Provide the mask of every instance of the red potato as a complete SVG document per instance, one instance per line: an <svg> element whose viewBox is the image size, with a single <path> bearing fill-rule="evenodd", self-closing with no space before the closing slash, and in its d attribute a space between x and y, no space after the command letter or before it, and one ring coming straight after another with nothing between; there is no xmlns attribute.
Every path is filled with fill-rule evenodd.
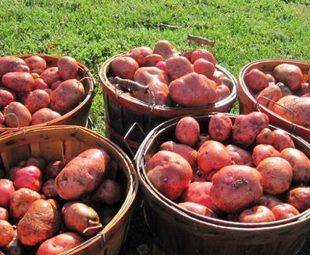
<svg viewBox="0 0 310 255"><path fill-rule="evenodd" d="M200 126L196 119L190 116L186 116L188 117L182 117L177 123L175 130L175 136L178 141L189 146L193 146L198 140L200 133Z"/></svg>
<svg viewBox="0 0 310 255"><path fill-rule="evenodd" d="M207 141L202 144L199 149L197 159L199 170L205 173L209 173L214 170L218 170L224 167L232 164L232 160L224 145L220 142L214 141L210 140L212 141Z"/></svg>
<svg viewBox="0 0 310 255"><path fill-rule="evenodd" d="M191 62L194 63L195 63L196 60L201 58L204 59L205 59L210 62L214 65L216 65L216 60L213 54L209 51L205 49L196 49L198 50L194 50L191 55Z"/></svg>
<svg viewBox="0 0 310 255"><path fill-rule="evenodd" d="M237 146L232 144L228 144L226 147L226 151L227 151L231 158L233 163L237 165L242 165L253 166L253 164L252 155L247 151Z"/></svg>
<svg viewBox="0 0 310 255"><path fill-rule="evenodd" d="M177 103L183 106L190 107L199 106L203 106L214 103L217 97L216 90L216 86L215 82L209 79L203 75L193 72L183 76L171 82L169 86L170 94L171 98Z"/></svg>
<svg viewBox="0 0 310 255"><path fill-rule="evenodd" d="M44 123L49 121L54 120L62 116L58 113L59 112L54 111L49 108L43 108L37 111L33 114L31 124L34 125Z"/></svg>
<svg viewBox="0 0 310 255"><path fill-rule="evenodd" d="M256 144L266 144L273 145L275 137L275 135L273 131L268 128L264 128L256 137Z"/></svg>
<svg viewBox="0 0 310 255"><path fill-rule="evenodd" d="M293 172L292 167L288 161L280 157L268 157L263 160L258 164L257 169L260 173L262 177L262 183L264 192L275 195L280 194L286 191L290 188L292 182L293 176Z"/></svg>
<svg viewBox="0 0 310 255"><path fill-rule="evenodd" d="M42 78L37 78L34 80L33 89L47 89L48 87L48 86Z"/></svg>
<svg viewBox="0 0 310 255"><path fill-rule="evenodd" d="M252 155L254 165L257 166L258 166L261 161L267 158L272 157L278 157L280 156L280 152L275 149L272 145L264 144L259 144L254 147Z"/></svg>
<svg viewBox="0 0 310 255"><path fill-rule="evenodd" d="M61 79L65 80L72 79L76 78L76 77L78 73L78 67L79 69L78 63L74 58L67 56L63 56L59 58L57 62L58 71L61 78Z"/></svg>
<svg viewBox="0 0 310 255"><path fill-rule="evenodd" d="M86 237L90 237L96 234L102 228L102 224L100 222L99 216L95 210L91 207L90 207L85 204L78 202L67 202L63 207L62 212L64 223L67 229L77 232L81 234Z"/></svg>
<svg viewBox="0 0 310 255"><path fill-rule="evenodd" d="M40 74L47 68L47 64L44 58L43 58L39 56L34 55L25 59L25 63L27 64L30 69L30 72Z"/></svg>
<svg viewBox="0 0 310 255"><path fill-rule="evenodd" d="M252 112L252 113L245 115L238 115L235 120L233 127L232 136L233 141L238 144L242 145L246 147L253 145L256 139L257 134L259 134L261 130L268 127L269 123L269 119L267 115L263 113L259 112Z"/></svg>
<svg viewBox="0 0 310 255"><path fill-rule="evenodd" d="M156 63L156 67L161 70L165 72L166 74L168 72L166 62L164 61L160 61Z"/></svg>
<svg viewBox="0 0 310 255"><path fill-rule="evenodd" d="M30 91L33 89L34 79L30 73L26 72L9 72L2 76L2 81L3 85L12 90L18 92L25 92Z"/></svg>
<svg viewBox="0 0 310 255"><path fill-rule="evenodd" d="M44 171L44 174L51 178L55 178L63 168L64 166L64 165L62 161L52 161L54 162L50 162L47 166Z"/></svg>
<svg viewBox="0 0 310 255"><path fill-rule="evenodd" d="M283 149L288 148L295 148L294 142L287 132L283 130L277 129L273 131L274 141L273 139L273 144L274 148L281 152Z"/></svg>
<svg viewBox="0 0 310 255"><path fill-rule="evenodd" d="M41 73L40 78L42 78L46 84L50 85L55 82L61 79L60 76L59 72L58 67L49 67Z"/></svg>
<svg viewBox="0 0 310 255"><path fill-rule="evenodd" d="M28 109L32 114L40 109L48 107L50 103L50 98L49 94L45 91L41 89L37 89L32 91L26 96L24 103L24 104Z"/></svg>
<svg viewBox="0 0 310 255"><path fill-rule="evenodd" d="M14 101L7 105L4 109L5 120L5 124L9 127L20 127L29 126L31 122L32 117L31 114L27 108L22 104Z"/></svg>
<svg viewBox="0 0 310 255"><path fill-rule="evenodd" d="M247 73L245 74L244 79L246 84L249 88L251 90L255 92L258 92L262 90L267 87L268 87L269 84L268 77L266 77L265 73L255 68L256 69L253 69Z"/></svg>
<svg viewBox="0 0 310 255"><path fill-rule="evenodd" d="M212 79L215 69L215 68L214 64L207 60L203 58L198 58L193 64L193 68L196 73L202 74L206 76L210 79Z"/></svg>
<svg viewBox="0 0 310 255"><path fill-rule="evenodd" d="M159 81L166 84L169 84L169 80L168 76L165 72L160 69L156 67L141 67L135 72L134 76L134 80L143 85L147 85L155 80L155 81Z"/></svg>
<svg viewBox="0 0 310 255"><path fill-rule="evenodd" d="M3 220L8 221L9 217L9 213L7 209L3 207L0 207L0 220Z"/></svg>
<svg viewBox="0 0 310 255"><path fill-rule="evenodd" d="M4 57L0 57L0 77L1 77L5 74L11 72L29 72L30 70L29 68L23 59L17 57L11 56L2 56Z"/></svg>
<svg viewBox="0 0 310 255"><path fill-rule="evenodd" d="M57 198L58 196L58 195L55 188L55 179L48 179L47 181L43 183L42 188L42 192L46 198Z"/></svg>
<svg viewBox="0 0 310 255"><path fill-rule="evenodd" d="M240 165L231 165L223 168L213 175L212 182L213 184L210 191L210 195L215 206L221 210L225 212L232 213L237 212L247 207L258 200L262 196L263 192L263 188L261 182L261 174L254 168L248 166Z"/></svg>
<svg viewBox="0 0 310 255"><path fill-rule="evenodd" d="M299 211L293 206L289 204L283 203L278 205L277 205L272 208L272 211L275 217L275 220L280 220L289 218L299 214Z"/></svg>
<svg viewBox="0 0 310 255"><path fill-rule="evenodd" d="M160 151L153 155L146 165L146 173L148 178L155 188L161 193L168 198L172 200L177 199L188 186L192 178L193 172L191 167L189 163L183 157L176 153L168 151Z"/></svg>
<svg viewBox="0 0 310 255"><path fill-rule="evenodd" d="M63 254L73 248L79 245L84 242L84 240L81 236L76 233L72 232L66 232L57 235L51 238L44 241L39 247L37 251L36 255L54 255Z"/></svg>
<svg viewBox="0 0 310 255"><path fill-rule="evenodd" d="M25 166L35 166L40 169L44 169L46 165L46 163L44 159L45 158L43 158L39 156L32 156L28 158L25 164Z"/></svg>
<svg viewBox="0 0 310 255"><path fill-rule="evenodd" d="M301 86L301 84L303 80L303 74L301 70L298 66L293 64L284 63L278 65L274 68L273 73L277 81L282 82L287 86L293 91L297 91Z"/></svg>
<svg viewBox="0 0 310 255"><path fill-rule="evenodd" d="M10 200L10 215L15 218L18 219L22 218L28 209L31 204L35 201L41 198L40 194L35 191L32 190L27 188L22 188L18 190L14 191Z"/></svg>
<svg viewBox="0 0 310 255"><path fill-rule="evenodd" d="M157 42L154 47L153 53L158 54L162 56L164 60L169 59L167 58L173 57L177 55L176 49L169 41L165 40L161 40Z"/></svg>
<svg viewBox="0 0 310 255"><path fill-rule="evenodd" d="M64 112L72 109L76 106L82 101L85 96L85 91L84 87L82 83L75 79L71 79L63 82L54 90L50 93L50 106L52 110L57 111Z"/></svg>
<svg viewBox="0 0 310 255"><path fill-rule="evenodd" d="M191 147L185 144L179 144L172 141L167 141L160 145L160 150L165 150L174 152L180 155L187 160L190 165L191 165L192 169L195 169L197 165L197 151Z"/></svg>
<svg viewBox="0 0 310 255"><path fill-rule="evenodd" d="M271 73L265 73L265 74L267 78L269 83L275 84L276 82L275 78L274 77Z"/></svg>
<svg viewBox="0 0 310 255"><path fill-rule="evenodd" d="M15 189L12 181L8 179L0 179L0 195L1 193L0 200L0 206L3 207L7 208L9 206L9 202L11 198L13 193L14 193Z"/></svg>
<svg viewBox="0 0 310 255"><path fill-rule="evenodd" d="M219 85L216 87L216 91L217 97L216 101L219 101L226 98L230 95L231 92L229 88L225 85Z"/></svg>
<svg viewBox="0 0 310 255"><path fill-rule="evenodd" d="M242 212L239 216L239 222L248 223L257 223L274 221L276 220L274 215L272 211L267 207L259 205L260 206L255 206Z"/></svg>
<svg viewBox="0 0 310 255"><path fill-rule="evenodd" d="M310 208L310 187L298 187L291 190L290 189L288 203L295 207L299 212L302 212Z"/></svg>
<svg viewBox="0 0 310 255"><path fill-rule="evenodd" d="M58 194L61 198L68 200L76 199L80 197L86 193L94 191L100 184L105 175L108 166L110 161L109 155L102 149L93 148L84 151L70 161L61 171L57 176L55 180L55 187Z"/></svg>
<svg viewBox="0 0 310 255"><path fill-rule="evenodd" d="M257 101L260 105L264 106L272 110L275 103L273 102L277 102L282 96L282 92L278 85L273 84L271 84L262 90L255 96Z"/></svg>
<svg viewBox="0 0 310 255"><path fill-rule="evenodd" d="M4 88L0 88L0 109L5 107L10 103L16 100L15 95L14 93Z"/></svg>
<svg viewBox="0 0 310 255"><path fill-rule="evenodd" d="M0 247L4 247L8 245L12 240L14 236L14 229L12 225L8 222L4 220L0 220Z"/></svg>
<svg viewBox="0 0 310 255"><path fill-rule="evenodd" d="M144 60L143 65L144 66L148 67L152 66L156 66L157 63L161 61L163 61L163 57L161 55L157 54L149 54L151 55L147 55Z"/></svg>
<svg viewBox="0 0 310 255"><path fill-rule="evenodd" d="M190 51L185 51L181 53L181 56L186 57L190 62L191 60L191 56L193 52L193 50L188 50Z"/></svg>
<svg viewBox="0 0 310 255"><path fill-rule="evenodd" d="M60 213L54 201L40 199L33 202L29 207L27 211L17 225L17 230L18 238L22 244L32 246L39 244L49 238L55 235L58 231L60 224Z"/></svg>
<svg viewBox="0 0 310 255"><path fill-rule="evenodd" d="M222 142L226 141L230 136L232 131L232 122L230 118L226 115L223 113L218 113L212 116L211 116L208 127L208 131L212 139L217 141Z"/></svg>
<svg viewBox="0 0 310 255"><path fill-rule="evenodd" d="M217 218L215 213L210 209L207 207L197 203L191 202L181 202L183 203L179 203L178 205L194 213L199 214L205 216L216 218Z"/></svg>
<svg viewBox="0 0 310 255"><path fill-rule="evenodd" d="M310 161L308 157L301 151L297 149L293 148L287 148L281 151L281 157L287 160L291 165L293 169L293 181L297 183L302 182L309 183L310 181Z"/></svg>
<svg viewBox="0 0 310 255"><path fill-rule="evenodd" d="M42 184L42 175L41 171L38 167L31 165L32 166L28 166L18 169L15 174L14 183L14 187L17 189L24 188L28 188L37 192L39 192L41 188Z"/></svg>
<svg viewBox="0 0 310 255"><path fill-rule="evenodd" d="M260 206L261 205L268 207L270 209L271 209L275 206L281 204L283 204L283 202L279 199L272 195L265 194L261 196L257 202Z"/></svg>
<svg viewBox="0 0 310 255"><path fill-rule="evenodd" d="M123 191L121 185L117 182L113 180L109 179L105 179L98 188L95 194L95 200L108 205L114 205L120 202L123 194Z"/></svg>
<svg viewBox="0 0 310 255"><path fill-rule="evenodd" d="M148 47L142 46L144 47L136 47L130 50L127 54L127 56L133 58L140 66L144 64L145 64L147 57L153 54L153 50L149 47Z"/></svg>
<svg viewBox="0 0 310 255"><path fill-rule="evenodd" d="M139 66L139 65L133 58L124 56L125 57L118 57L112 61L111 66L111 70L114 75L120 77L120 78L129 79L133 80L135 72L138 70Z"/></svg>
<svg viewBox="0 0 310 255"><path fill-rule="evenodd" d="M210 195L210 190L212 186L212 182L191 182L188 187L185 191L183 196L183 200L186 202L194 202L201 205L205 206L213 211L217 211L218 209L214 204Z"/></svg>
<svg viewBox="0 0 310 255"><path fill-rule="evenodd" d="M190 61L184 57L180 56L174 56L176 57L171 57L166 60L167 72L171 80L175 80L185 75L193 72L194 70L192 65Z"/></svg>

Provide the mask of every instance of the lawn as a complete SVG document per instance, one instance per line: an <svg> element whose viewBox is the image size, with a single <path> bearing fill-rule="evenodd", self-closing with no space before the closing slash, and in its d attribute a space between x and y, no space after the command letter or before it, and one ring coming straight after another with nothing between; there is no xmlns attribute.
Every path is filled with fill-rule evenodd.
<svg viewBox="0 0 310 255"><path fill-rule="evenodd" d="M220 64L232 72L237 77L242 66L253 60L265 58L291 58L310 61L310 5L309 0L253 0L249 1L239 0L197 1L181 0L165 0L147 1L129 0L125 1L109 0L104 1L86 0L0 0L0 55L12 55L30 53L41 53L72 56L88 67L95 76L97 83L97 92L93 102L90 115L94 125L94 129L100 133L104 133L104 115L102 95L97 72L98 67L108 58L118 53L126 51L135 46L152 46L160 39L170 40L180 51L197 47L186 40L188 34L203 36L216 40L215 47L211 49ZM163 29L160 24L173 25Z"/></svg>

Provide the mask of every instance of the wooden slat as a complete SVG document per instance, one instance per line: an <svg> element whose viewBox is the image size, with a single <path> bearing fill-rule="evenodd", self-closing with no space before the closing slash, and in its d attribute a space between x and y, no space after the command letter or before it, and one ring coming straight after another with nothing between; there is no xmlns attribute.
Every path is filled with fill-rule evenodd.
<svg viewBox="0 0 310 255"><path fill-rule="evenodd" d="M64 162L64 146L62 141L52 141L54 142L49 141L48 142L44 142L40 143L40 155L49 162L53 161L60 160Z"/></svg>

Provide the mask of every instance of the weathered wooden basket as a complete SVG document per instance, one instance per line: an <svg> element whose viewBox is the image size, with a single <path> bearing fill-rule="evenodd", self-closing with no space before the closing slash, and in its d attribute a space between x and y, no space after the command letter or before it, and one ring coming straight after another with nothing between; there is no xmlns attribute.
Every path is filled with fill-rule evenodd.
<svg viewBox="0 0 310 255"><path fill-rule="evenodd" d="M236 84L236 80L232 74L224 68L216 64L216 69L224 73L231 82L230 88L231 94L227 97L219 101L214 104L202 107L172 107L160 105L152 105L137 99L117 88L109 81L111 61L123 54L120 54L108 59L101 67L99 71L100 80L103 92L104 92L105 112L105 123L107 135L120 146L126 150L128 149L127 144L133 152L137 151L146 134L155 127L161 123L171 118L181 116L193 114L204 114L210 112L229 112L237 97Z"/></svg>
<svg viewBox="0 0 310 255"><path fill-rule="evenodd" d="M310 209L294 217L284 220L267 223L243 223L233 222L201 216L190 212L182 208L172 201L168 199L156 190L147 178L144 167L146 162L153 154L159 150L159 146L165 141L174 139L174 132L176 124L179 118L175 118L161 124L152 130L141 145L136 155L136 168L138 172L140 184L144 193L145 219L153 236L153 239L159 249L155 249L153 255L171 255L175 254L182 255L192 254L219 255L263 255L267 254L280 255L289 255L296 254L302 247L306 239L307 234L310 229ZM310 157L310 145L305 141L297 136L291 135L297 148L301 149L305 153ZM195 116L204 132L207 133L208 122L211 115ZM276 128L270 125L271 130ZM233 119L234 115L229 115Z"/></svg>
<svg viewBox="0 0 310 255"><path fill-rule="evenodd" d="M59 126L43 127L28 129L11 134L4 135L0 139L0 165L7 170L12 166L32 155L35 156L41 156L49 161L61 160L67 162L84 150L90 148L102 148L108 153L113 161L118 165L116 175L117 179L126 189L126 195L122 204L118 212L110 222L96 235L82 244L65 253L72 255L86 255L93 254L118 255L126 236L130 219L136 203L138 184L137 175L131 162L127 155L117 146L106 138L99 135L94 132L82 127L61 125Z"/></svg>
<svg viewBox="0 0 310 255"><path fill-rule="evenodd" d="M244 79L245 75L252 69L256 68L264 72L269 72L273 70L276 65L284 63L294 64L300 67L300 68L304 74L307 74L310 68L310 62L301 61L297 60L279 59L265 59L263 60L254 61L244 66L241 70L239 74L239 81L237 87L241 113L248 113L257 110L267 114L269 118L271 123L278 126L283 128L290 132L300 136L306 140L310 142L310 129L297 124L295 124L280 116L274 112L258 103L254 96L250 91L247 86Z"/></svg>
<svg viewBox="0 0 310 255"><path fill-rule="evenodd" d="M92 75L88 69L82 64L78 62L79 68L78 74L81 78L81 82L83 83L86 95L83 101L77 106L73 109L66 113L60 117L50 121L43 123L35 125L19 128L12 128L8 127L2 128L0 126L0 135L6 133L17 131L20 129L26 129L36 127L48 126L53 125L76 125L85 126L87 122L88 115L91 105L94 94L95 81ZM60 56L56 56L43 54L30 54L26 55L17 56L23 59L32 56L36 55L41 57L45 59L48 66L57 66L57 62Z"/></svg>

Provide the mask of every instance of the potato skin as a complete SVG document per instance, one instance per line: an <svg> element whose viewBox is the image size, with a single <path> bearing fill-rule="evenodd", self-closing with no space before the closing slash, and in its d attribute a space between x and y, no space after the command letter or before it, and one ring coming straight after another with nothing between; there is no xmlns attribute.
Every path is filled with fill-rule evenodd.
<svg viewBox="0 0 310 255"><path fill-rule="evenodd" d="M104 151L100 149L93 148L84 151L70 161L61 171L57 176L55 180L55 185L56 191L61 198L68 200L76 199L88 192L95 190L100 184L104 176L109 163L110 159L109 155Z"/></svg>
<svg viewBox="0 0 310 255"><path fill-rule="evenodd" d="M134 75L134 80L143 85L147 85L146 86L150 83L156 81L158 82L159 81L166 84L169 84L169 78L166 72L156 67L140 67L142 68L138 68Z"/></svg>
<svg viewBox="0 0 310 255"><path fill-rule="evenodd" d="M205 206L197 203L191 202L181 202L183 203L179 203L178 205L194 213L201 214L199 215L207 216L215 218L217 218L215 214L212 210Z"/></svg>
<svg viewBox="0 0 310 255"><path fill-rule="evenodd" d="M28 109L32 114L40 109L48 107L48 106L50 102L50 98L49 94L45 91L41 89L37 89L32 91L26 96L24 103L24 104Z"/></svg>
<svg viewBox="0 0 310 255"><path fill-rule="evenodd" d="M237 165L244 165L253 166L253 164L252 155L248 151L241 148L237 146L232 144L228 144L226 147L226 149L228 153L231 157L232 158L232 162Z"/></svg>
<svg viewBox="0 0 310 255"><path fill-rule="evenodd" d="M2 56L4 57L0 57L0 77L9 72L28 72L30 71L29 68L23 59L17 57L11 56Z"/></svg>
<svg viewBox="0 0 310 255"><path fill-rule="evenodd" d="M9 244L13 238L14 236L14 231L13 227L9 222L4 220L0 220L0 247L3 247Z"/></svg>
<svg viewBox="0 0 310 255"><path fill-rule="evenodd" d="M292 189L289 193L289 197L288 202L293 206L300 212L302 212L310 208L310 187L299 187Z"/></svg>
<svg viewBox="0 0 310 255"><path fill-rule="evenodd" d="M177 140L181 143L191 146L193 146L198 140L200 133L200 126L197 120L194 118L190 116L185 116L187 117L182 117L178 122L175 129L175 136Z"/></svg>
<svg viewBox="0 0 310 255"><path fill-rule="evenodd" d="M30 73L26 72L9 72L2 76L2 81L3 85L12 90L18 92L24 92L31 91L33 87L34 81L34 79Z"/></svg>
<svg viewBox="0 0 310 255"><path fill-rule="evenodd" d="M126 55L127 56L133 58L140 66L146 62L148 56L150 56L153 52L153 51L150 47L146 47L142 46L144 47L136 47L130 50Z"/></svg>
<svg viewBox="0 0 310 255"><path fill-rule="evenodd" d="M43 108L37 111L33 114L31 124L34 125L44 123L55 119L61 117L61 116L58 112L54 111L49 108Z"/></svg>
<svg viewBox="0 0 310 255"><path fill-rule="evenodd" d="M85 95L85 91L84 87L82 83L75 79L71 79L63 82L54 90L50 93L50 106L52 110L57 111L64 112L72 109L80 103L83 99Z"/></svg>
<svg viewBox="0 0 310 255"><path fill-rule="evenodd" d="M257 136L256 139L256 143L259 144L266 144L273 145L275 137L275 135L273 131L268 128L264 128Z"/></svg>
<svg viewBox="0 0 310 255"><path fill-rule="evenodd" d="M268 79L265 74L261 71L255 68L255 69L250 70L244 77L245 82L248 87L254 92L258 92L262 90L267 87L268 87L269 83Z"/></svg>
<svg viewBox="0 0 310 255"><path fill-rule="evenodd" d="M9 104L4 108L4 112L3 112L5 116L5 122L8 127L20 127L29 126L31 122L32 118L30 111L22 104L18 102L14 101ZM9 114L14 114L17 116L13 116ZM17 117L18 121L18 123L16 119L16 118Z"/></svg>
<svg viewBox="0 0 310 255"><path fill-rule="evenodd" d="M274 102L276 102L282 97L282 93L280 87L274 84L270 84L269 86L265 88L256 95L257 102L261 105L266 107L270 109L272 109L274 105Z"/></svg>
<svg viewBox="0 0 310 255"><path fill-rule="evenodd" d="M212 79L215 68L214 64L207 60L203 58L198 58L193 64L193 68L196 73L202 74L206 76L210 79Z"/></svg>
<svg viewBox="0 0 310 255"><path fill-rule="evenodd" d="M277 129L273 131L274 141L273 139L273 144L274 148L281 152L283 149L288 148L295 148L295 147L294 143L292 139L286 131L278 129Z"/></svg>
<svg viewBox="0 0 310 255"><path fill-rule="evenodd" d="M149 54L151 55L147 55L144 59L144 61L142 65L145 66L156 66L157 63L161 61L163 61L163 57L161 55L157 54Z"/></svg>
<svg viewBox="0 0 310 255"><path fill-rule="evenodd" d="M205 49L196 49L198 50L194 50L191 54L191 62L194 63L195 63L197 59L201 59L199 58L205 59L210 62L214 65L216 64L216 60L213 54L209 51Z"/></svg>
<svg viewBox="0 0 310 255"><path fill-rule="evenodd" d="M299 214L299 211L293 206L289 204L283 203L278 205L277 205L272 208L272 211L274 215L276 220L280 220L292 217Z"/></svg>
<svg viewBox="0 0 310 255"><path fill-rule="evenodd" d="M230 118L223 113L219 113L212 116L211 116L208 128L208 131L212 139L217 141L222 142L226 141L230 136L232 131L232 122Z"/></svg>
<svg viewBox="0 0 310 255"><path fill-rule="evenodd" d="M115 77L116 76L126 79L133 79L135 73L139 67L139 65L134 59L130 57L125 56L123 57L118 57L113 60L111 64L111 70Z"/></svg>
<svg viewBox="0 0 310 255"><path fill-rule="evenodd" d="M158 54L162 56L164 60L177 55L177 53L176 49L169 41L165 40L161 40L157 42L154 47L153 53Z"/></svg>
<svg viewBox="0 0 310 255"><path fill-rule="evenodd" d="M121 185L117 182L111 179L105 179L100 185L96 191L96 192L94 196L96 200L102 203L109 205L114 205L120 202L122 197L123 193Z"/></svg>
<svg viewBox="0 0 310 255"><path fill-rule="evenodd" d="M50 85L55 82L61 79L60 76L59 72L58 67L50 67L46 69L41 73L40 78L42 78L46 84Z"/></svg>
<svg viewBox="0 0 310 255"><path fill-rule="evenodd" d="M275 219L274 215L271 210L267 207L259 205L258 205L244 211L239 215L239 222L248 223L255 223L266 222L275 221Z"/></svg>
<svg viewBox="0 0 310 255"><path fill-rule="evenodd" d="M303 75L301 69L297 66L293 64L284 63L278 65L274 68L273 73L277 81L282 82L287 86L291 89L289 90L295 91L299 89L303 80Z"/></svg>
<svg viewBox="0 0 310 255"><path fill-rule="evenodd" d="M39 247L37 251L36 255L55 255L62 254L70 249L75 247L84 242L84 240L81 236L76 233L72 232L66 232L57 235L51 238L44 241Z"/></svg>
<svg viewBox="0 0 310 255"><path fill-rule="evenodd" d="M57 62L58 71L61 78L62 79L64 80L73 79L75 78L78 72L78 63L74 58L67 56L61 56Z"/></svg>
<svg viewBox="0 0 310 255"><path fill-rule="evenodd" d="M166 63L167 69L168 74L171 80L174 80L179 78L194 71L193 67L189 60L187 58L180 56L174 56L176 57L171 57L167 59Z"/></svg>
<svg viewBox="0 0 310 255"><path fill-rule="evenodd" d="M258 144L260 145L256 145L253 150L252 155L254 165L256 166L263 160L269 157L276 157L280 156L280 152L275 149L272 145L264 144Z"/></svg>
<svg viewBox="0 0 310 255"><path fill-rule="evenodd" d="M2 88L0 88L0 109L5 107L6 106L10 103L14 101L15 101L15 94L12 92L6 89Z"/></svg>
<svg viewBox="0 0 310 255"><path fill-rule="evenodd" d="M265 194L261 196L257 202L258 205L262 205L268 207L270 209L271 209L275 206L284 203L281 200L272 195L266 194Z"/></svg>
<svg viewBox="0 0 310 255"><path fill-rule="evenodd" d="M41 74L47 67L47 63L46 63L45 59L39 56L34 55L25 59L26 64L27 64L30 69L30 72L33 73Z"/></svg>

